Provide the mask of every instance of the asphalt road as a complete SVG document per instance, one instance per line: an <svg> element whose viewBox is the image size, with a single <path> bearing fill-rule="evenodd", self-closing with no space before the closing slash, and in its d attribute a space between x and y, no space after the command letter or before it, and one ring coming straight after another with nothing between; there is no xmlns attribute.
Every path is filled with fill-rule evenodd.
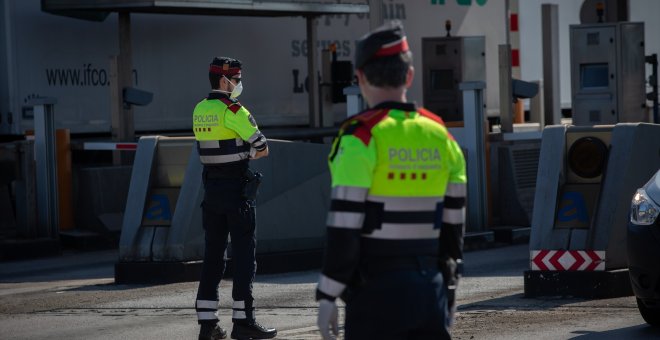
<svg viewBox="0 0 660 340"><path fill-rule="evenodd" d="M0 339L196 339L198 330L193 307L197 285L193 282L162 285L115 285L113 281L113 265L117 257L116 251L71 254L52 259L0 263ZM527 245L519 245L466 253L466 276L461 282L458 294L459 309L453 333L455 339L637 339L660 338L660 332L646 325L637 310L633 297L596 300L564 299L560 298L523 299L523 271L529 266ZM319 272L312 271L273 275L258 275L254 286L258 320L262 323L279 329L278 339L319 339L315 324L316 305L313 295ZM221 284L221 323L230 329L231 301L231 281Z"/></svg>

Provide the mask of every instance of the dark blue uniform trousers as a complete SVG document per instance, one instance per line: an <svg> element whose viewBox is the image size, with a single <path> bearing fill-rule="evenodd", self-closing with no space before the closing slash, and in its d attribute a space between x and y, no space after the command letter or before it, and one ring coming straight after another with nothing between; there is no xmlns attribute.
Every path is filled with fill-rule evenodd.
<svg viewBox="0 0 660 340"><path fill-rule="evenodd" d="M449 323L447 307L447 290L443 283L442 275L436 271L403 270L380 273L368 276L365 283L358 288L352 290L346 302L345 340L384 339L408 339L433 340L451 339L449 332Z"/></svg>
<svg viewBox="0 0 660 340"><path fill-rule="evenodd" d="M202 207L202 221L205 232L205 250L203 267L196 300L213 301L218 301L218 286L223 276L225 268L224 253L228 243L228 235L231 235L232 249L233 275L232 297L234 301L244 301L245 306L240 310L245 310L248 319L253 319L252 310L253 297L252 288L256 270L255 248L256 244L256 229L255 206L253 202L248 202L241 197L242 181L221 179L205 181L205 195ZM210 308L197 305L197 312L210 311L215 312L216 308ZM217 318L203 320L199 319L199 323L217 323Z"/></svg>

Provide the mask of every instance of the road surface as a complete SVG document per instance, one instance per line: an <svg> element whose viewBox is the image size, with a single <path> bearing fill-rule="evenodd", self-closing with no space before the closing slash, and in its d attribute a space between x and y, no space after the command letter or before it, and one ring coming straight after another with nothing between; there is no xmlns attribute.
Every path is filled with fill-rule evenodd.
<svg viewBox="0 0 660 340"><path fill-rule="evenodd" d="M198 328L193 306L197 286L195 282L160 285L115 285L113 281L113 265L117 258L116 250L69 254L58 258L0 263L0 339L196 339ZM637 310L633 297L597 300L565 299L554 297L535 299L523 299L523 272L528 266L528 245L518 245L470 252L466 254L466 274L459 287L457 319L452 332L455 339L639 339L660 338L660 332L646 325ZM258 275L254 286L258 322L279 329L278 339L319 339L319 334L315 327L316 305L313 294L319 272L310 271L271 275ZM230 329L231 301L231 281L222 281L220 309L221 323ZM343 317L343 305L339 310Z"/></svg>

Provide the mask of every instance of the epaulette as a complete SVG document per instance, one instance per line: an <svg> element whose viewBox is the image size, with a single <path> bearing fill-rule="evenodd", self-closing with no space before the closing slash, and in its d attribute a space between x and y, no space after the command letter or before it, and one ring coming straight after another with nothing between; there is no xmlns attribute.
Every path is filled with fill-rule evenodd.
<svg viewBox="0 0 660 340"><path fill-rule="evenodd" d="M342 123L341 128L342 131L341 135L353 135L358 138L367 146L369 145L372 136L371 131L372 128L386 117L389 111L388 109L374 109L365 111L347 119Z"/></svg>
<svg viewBox="0 0 660 340"><path fill-rule="evenodd" d="M422 116L423 116L432 120L438 123L443 126L446 126L444 120L443 122L442 118L431 112L423 108L418 108L417 112ZM448 130L447 132L448 136L451 140L455 140L453 136Z"/></svg>
<svg viewBox="0 0 660 340"><path fill-rule="evenodd" d="M242 106L236 99L230 98L221 98L220 100L226 105L231 112L235 114Z"/></svg>

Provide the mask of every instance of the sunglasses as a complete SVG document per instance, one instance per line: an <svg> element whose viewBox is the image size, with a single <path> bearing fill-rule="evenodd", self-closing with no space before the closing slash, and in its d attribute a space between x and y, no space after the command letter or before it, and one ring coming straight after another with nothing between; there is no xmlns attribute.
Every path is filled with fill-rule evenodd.
<svg viewBox="0 0 660 340"><path fill-rule="evenodd" d="M240 83L241 82L241 78L240 77L236 77L228 78L226 76L222 76L226 79L230 81L233 80L237 81L236 82L236 84Z"/></svg>

